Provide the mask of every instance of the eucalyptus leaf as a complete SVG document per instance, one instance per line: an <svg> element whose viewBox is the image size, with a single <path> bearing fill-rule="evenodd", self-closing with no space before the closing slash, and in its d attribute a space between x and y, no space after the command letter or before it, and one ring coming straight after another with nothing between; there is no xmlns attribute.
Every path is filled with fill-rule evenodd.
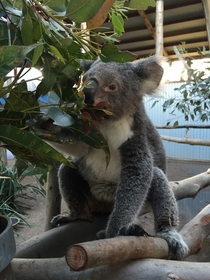
<svg viewBox="0 0 210 280"><path fill-rule="evenodd" d="M48 114L50 118L54 120L54 124L60 126L69 126L73 124L74 123L74 119L69 115L62 111L60 108L56 107L50 107L48 111Z"/></svg>
<svg viewBox="0 0 210 280"><path fill-rule="evenodd" d="M37 62L41 56L44 48L43 44L38 45L36 48L35 48L32 60L32 66L34 66Z"/></svg>
<svg viewBox="0 0 210 280"><path fill-rule="evenodd" d="M24 44L27 45L32 45L33 41L32 37L33 31L33 25L32 20L29 14L27 12L24 16L24 17L22 21L21 36Z"/></svg>
<svg viewBox="0 0 210 280"><path fill-rule="evenodd" d="M120 63L132 61L135 59L136 59L136 55L133 53L126 51L119 51L119 50L115 45L111 44L107 44L102 47L101 52L103 56L99 55L102 61L107 62L107 61L111 61L120 62Z"/></svg>
<svg viewBox="0 0 210 280"><path fill-rule="evenodd" d="M107 165L109 164L110 158L110 151L107 143L104 137L100 132L99 130L92 126L91 125L90 130L88 134L83 131L83 126L84 124L82 120L77 120L71 127L71 129L75 136L80 140L93 147L97 149L103 149L103 150L105 153L105 157Z"/></svg>
<svg viewBox="0 0 210 280"><path fill-rule="evenodd" d="M43 166L45 164L53 165L53 163L60 162L72 166L70 162L61 154L58 152L48 144L30 132L21 130L13 126L9 125L0 125L0 139L13 154L23 159L34 163L39 166Z"/></svg>
<svg viewBox="0 0 210 280"><path fill-rule="evenodd" d="M60 101L60 99L58 95L53 91L51 91L48 95L48 103L51 105L58 105Z"/></svg>
<svg viewBox="0 0 210 280"><path fill-rule="evenodd" d="M25 46L1 46L0 49L0 78L3 77L8 74L11 70L20 65L20 64L29 52L34 49L37 45L38 44L33 44L35 45Z"/></svg>
<svg viewBox="0 0 210 280"><path fill-rule="evenodd" d="M65 3L65 0L46 0L42 1L44 5L46 5L50 7L55 7Z"/></svg>
<svg viewBox="0 0 210 280"><path fill-rule="evenodd" d="M121 32L124 32L124 22L122 17L121 14L118 14L112 13L111 20L112 18L112 22L115 28Z"/></svg>
<svg viewBox="0 0 210 280"><path fill-rule="evenodd" d="M55 46L51 45L49 45L50 51L58 58L65 64L65 61L63 57L59 51Z"/></svg>
<svg viewBox="0 0 210 280"><path fill-rule="evenodd" d="M130 0L129 7L130 9L139 10L145 10L150 6L155 7L156 3L155 5L155 0L140 0L142 1L136 0Z"/></svg>
<svg viewBox="0 0 210 280"><path fill-rule="evenodd" d="M39 96L47 94L51 89L56 81L57 77L57 72L53 69L55 68L51 67L51 63L53 62L54 58L50 56L45 56L41 58L44 60L42 72L43 76L43 78L40 84L38 85L37 90L37 95Z"/></svg>
<svg viewBox="0 0 210 280"><path fill-rule="evenodd" d="M66 16L70 19L77 23L87 22L88 21L93 18L96 13L97 15L97 13L105 1L106 0L69 0L67 6Z"/></svg>
<svg viewBox="0 0 210 280"><path fill-rule="evenodd" d="M13 126L20 127L23 123L24 118L25 120L26 114L21 112L17 112L9 110L4 109L3 111L0 111L0 124L15 125Z"/></svg>

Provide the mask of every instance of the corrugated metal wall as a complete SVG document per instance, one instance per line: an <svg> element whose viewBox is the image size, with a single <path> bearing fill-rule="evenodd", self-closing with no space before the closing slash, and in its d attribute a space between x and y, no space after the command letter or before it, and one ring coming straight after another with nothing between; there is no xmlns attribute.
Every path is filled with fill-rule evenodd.
<svg viewBox="0 0 210 280"><path fill-rule="evenodd" d="M170 114L170 109L164 112L162 106L165 100L176 95L178 95L178 91L174 91L175 88L179 88L182 83L169 83L171 84L166 84L161 87L158 98L159 102L151 109L152 105L157 98L145 97L145 104L146 110L153 123L157 126L164 126L170 120L172 125L177 120L179 121L179 125L199 125L210 124L208 122L203 123L199 121L194 122L191 120L187 122L184 119L184 118L179 111L176 111L174 116ZM209 161L210 159L210 147L189 145L170 142L163 140L166 151L168 157L173 158L194 160ZM194 129L190 128L187 132L186 129L157 129L161 135L165 135L173 137L185 138L186 134L189 138L202 139L210 139L210 129Z"/></svg>

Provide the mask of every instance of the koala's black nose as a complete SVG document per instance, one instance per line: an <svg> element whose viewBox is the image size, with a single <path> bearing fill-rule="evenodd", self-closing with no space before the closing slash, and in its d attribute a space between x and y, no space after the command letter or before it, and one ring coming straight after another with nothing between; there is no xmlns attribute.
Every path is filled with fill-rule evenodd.
<svg viewBox="0 0 210 280"><path fill-rule="evenodd" d="M88 105L90 105L94 103L94 100L95 94L97 91L98 87L98 83L97 81L93 79L89 79L85 84L83 90L85 97L85 103Z"/></svg>

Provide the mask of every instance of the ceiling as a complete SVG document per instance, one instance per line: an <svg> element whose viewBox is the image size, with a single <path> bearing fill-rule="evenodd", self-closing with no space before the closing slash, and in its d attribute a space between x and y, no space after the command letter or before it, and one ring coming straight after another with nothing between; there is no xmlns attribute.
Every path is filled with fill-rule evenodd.
<svg viewBox="0 0 210 280"><path fill-rule="evenodd" d="M164 18L163 37L164 43L164 55L168 56L171 60L177 59L172 46L180 47L184 43L185 49L192 57L196 58L200 57L198 53L198 48L209 50L209 46L208 35L204 10L202 0L178 0L174 1L170 0L164 0ZM155 40L152 34L147 27L143 18L138 11L129 11L126 15L128 16L128 20L125 19L125 32L119 39L119 43L116 44L120 50L128 50L135 53L140 58L148 56L155 53ZM155 27L155 16L156 8L149 7L145 12L143 11L151 24L154 29ZM110 23L103 24L110 27ZM208 0L203 0L207 2Z"/></svg>

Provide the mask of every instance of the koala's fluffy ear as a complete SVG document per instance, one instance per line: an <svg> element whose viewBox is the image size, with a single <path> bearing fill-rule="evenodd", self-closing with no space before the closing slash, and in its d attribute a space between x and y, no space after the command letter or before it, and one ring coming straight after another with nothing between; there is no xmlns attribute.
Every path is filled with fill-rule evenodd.
<svg viewBox="0 0 210 280"><path fill-rule="evenodd" d="M154 56L151 57L147 58L146 58L133 63L133 69L136 74L141 78L141 89L145 92L143 93L149 94L157 88L162 78L163 74L163 69L160 64L160 60Z"/></svg>
<svg viewBox="0 0 210 280"><path fill-rule="evenodd" d="M91 66L95 61L93 60L88 60L80 59L79 62L82 68L85 72L89 70Z"/></svg>

